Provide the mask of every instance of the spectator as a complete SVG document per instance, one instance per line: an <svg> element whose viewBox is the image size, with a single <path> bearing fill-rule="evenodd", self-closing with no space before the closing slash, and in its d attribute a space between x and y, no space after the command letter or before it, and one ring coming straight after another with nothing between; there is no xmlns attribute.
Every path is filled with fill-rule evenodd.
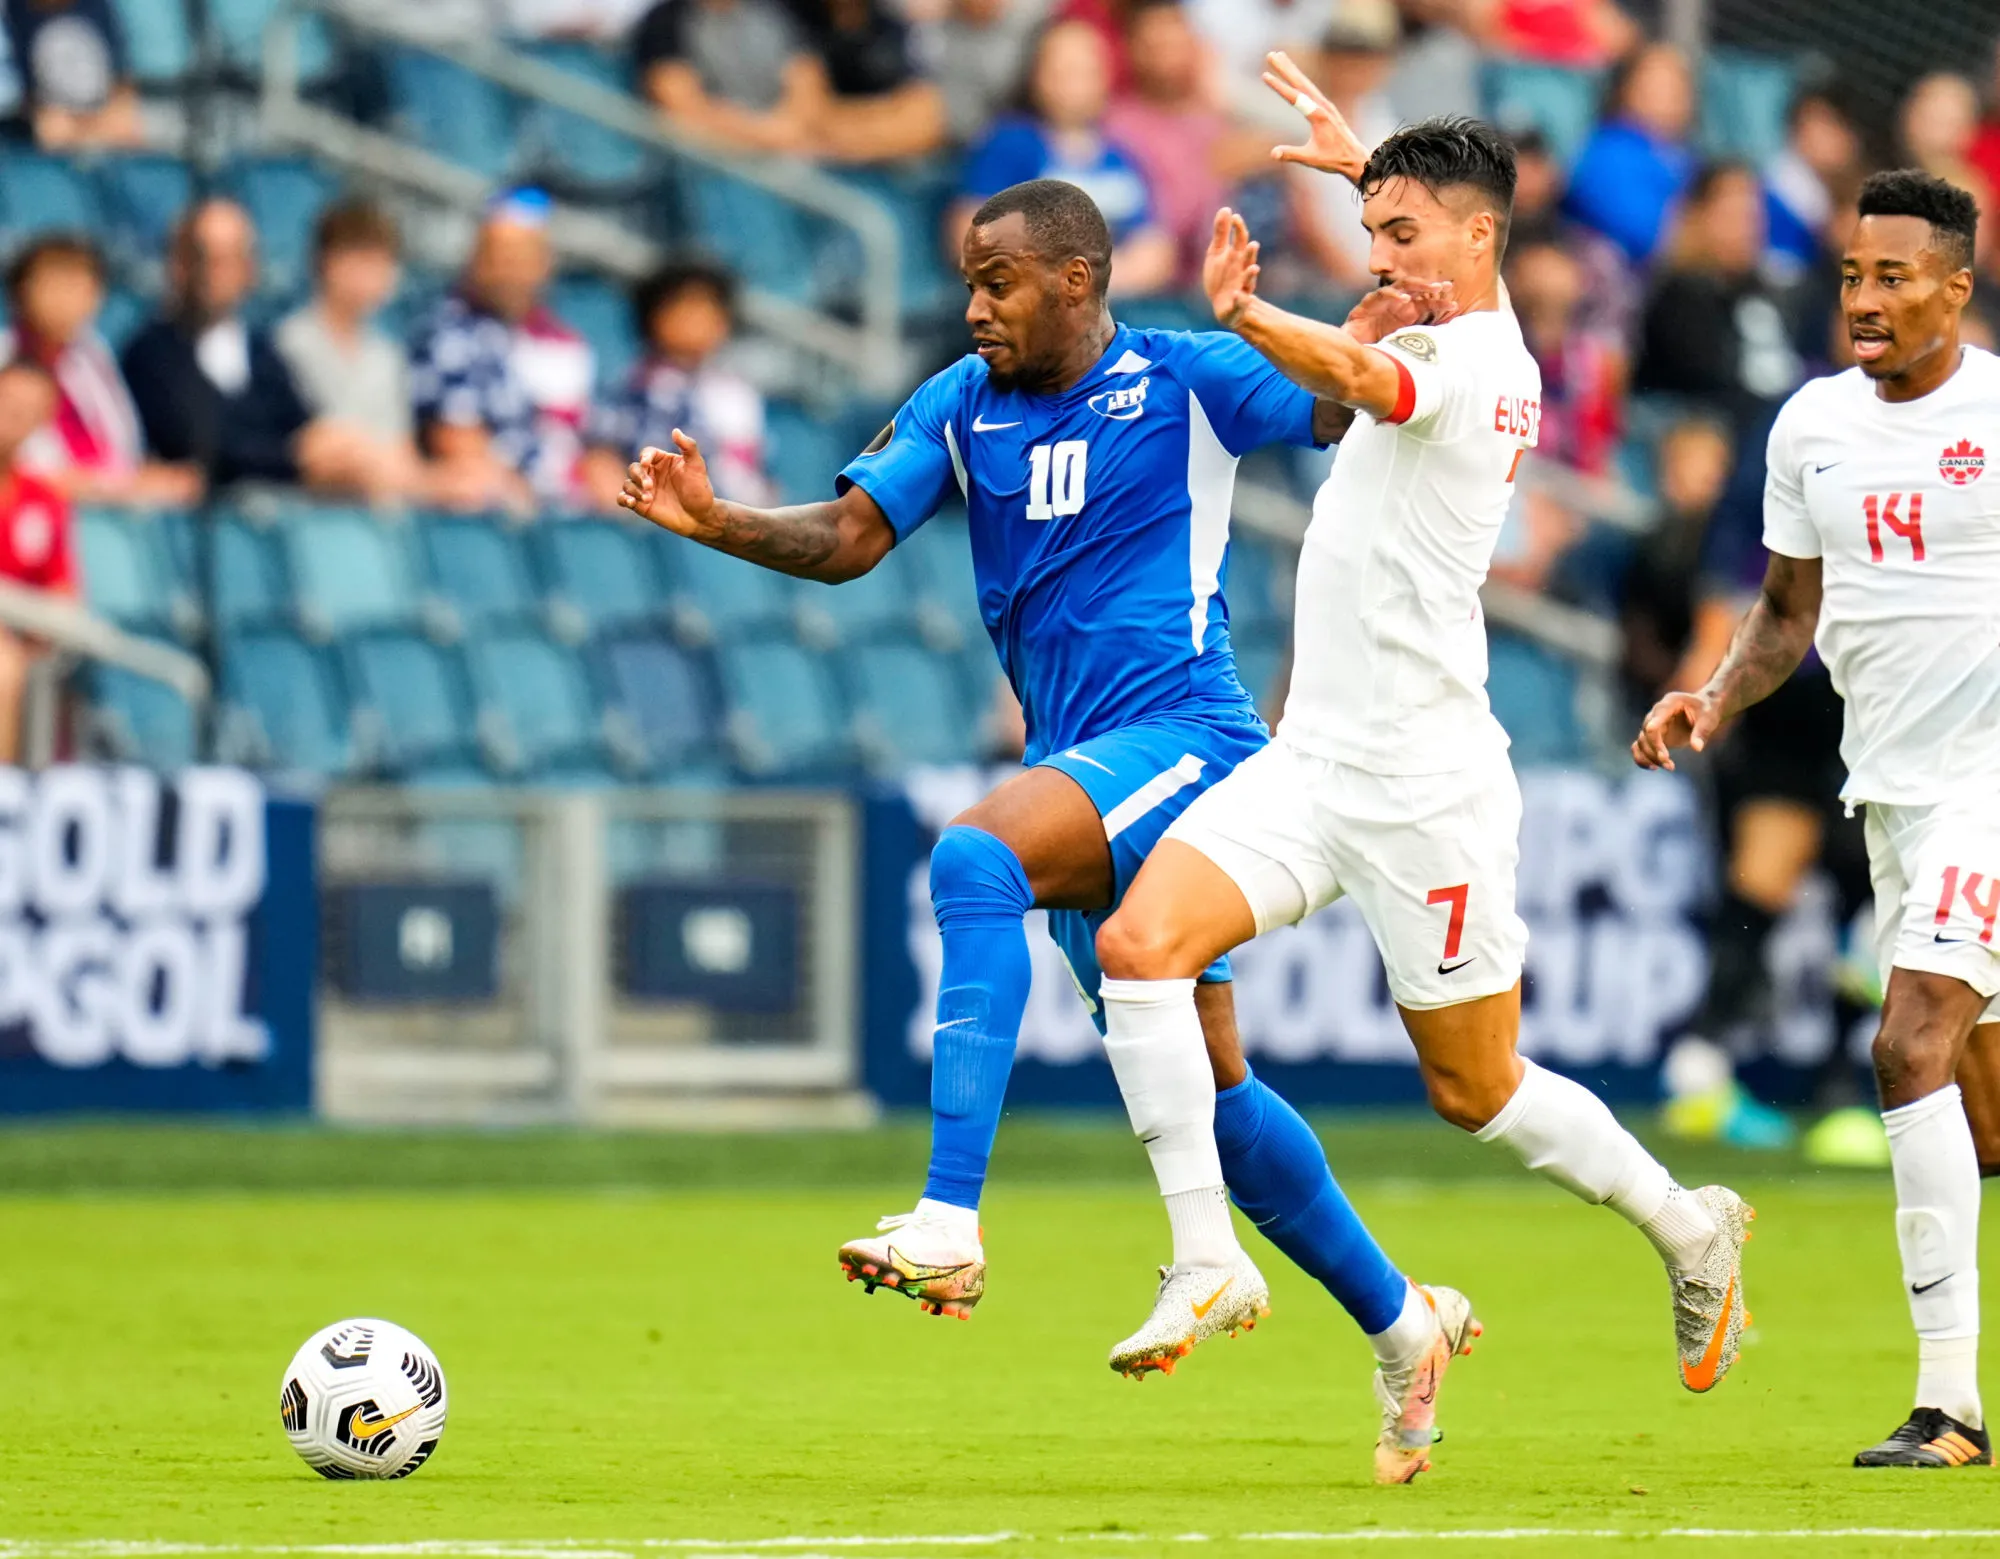
<svg viewBox="0 0 2000 1559"><path fill-rule="evenodd" d="M0 362L23 356L50 372L58 386L56 413L26 441L19 454L19 466L64 491L71 500L84 502L182 505L198 499L203 483L199 469L191 465L172 466L146 460L138 413L112 353L94 327L105 296L103 258L87 239L59 234L37 238L18 254L7 271L6 294L13 325L0 333Z"/></svg>
<svg viewBox="0 0 2000 1559"><path fill-rule="evenodd" d="M1963 76L1949 72L1938 72L1919 79L1903 102L1899 124L1902 147L1910 162L1933 175L1971 192L1983 212L1992 212L1994 192L1972 162L1979 131L1979 103L1976 88ZM1994 254L1993 224L1987 221L1980 226L1979 245L1982 260Z"/></svg>
<svg viewBox="0 0 2000 1559"><path fill-rule="evenodd" d="M1674 46L1656 42L1634 52L1619 65L1608 90L1606 115L1584 147L1572 169L1564 209L1572 218L1614 240L1630 262L1642 266L1652 259L1672 208L1694 170L1695 159L1688 140L1695 110L1693 84L1687 61Z"/></svg>
<svg viewBox="0 0 2000 1559"><path fill-rule="evenodd" d="M62 597L77 594L69 505L61 492L22 469L17 458L24 447L55 413L60 395L54 378L42 365L22 358L0 365L0 579ZM34 644L13 631L0 626L0 765L11 765L19 760L22 707L29 670L40 652Z"/></svg>
<svg viewBox="0 0 2000 1559"><path fill-rule="evenodd" d="M1560 211L1564 188L1563 173L1540 131L1529 130L1512 137L1516 153L1517 181L1509 244L1518 248L1541 240L1558 244L1579 266L1582 285L1574 320L1576 329L1622 345L1632 339L1641 301L1637 276L1617 245L1600 233L1570 221Z"/></svg>
<svg viewBox="0 0 2000 1559"><path fill-rule="evenodd" d="M815 154L833 161L849 163L885 163L923 157L944 145L947 129L944 97L935 83L918 72L910 27L881 0L815 0L811 31L823 72L822 106L812 134Z"/></svg>
<svg viewBox="0 0 2000 1559"><path fill-rule="evenodd" d="M1223 101L1262 105L1267 94L1260 81L1267 54L1278 49L1304 54L1325 29L1329 7L1326 0L1187 0L1190 18L1218 64Z"/></svg>
<svg viewBox="0 0 2000 1559"><path fill-rule="evenodd" d="M1770 243L1774 253L1802 267L1812 267L1823 258L1824 236L1842 193L1858 181L1862 149L1859 135L1844 105L1826 90L1808 90L1796 96L1788 113L1787 143L1764 170Z"/></svg>
<svg viewBox="0 0 2000 1559"><path fill-rule="evenodd" d="M1592 476L1609 476L1621 436L1626 369L1621 342L1580 329L1578 322L1584 283L1582 268L1561 245L1546 237L1511 246L1505 272L1513 306L1529 348L1542 372L1541 419L1537 455Z"/></svg>
<svg viewBox="0 0 2000 1559"><path fill-rule="evenodd" d="M1624 633L1623 675L1629 707L1640 721L1664 691L1671 688L1691 645L1709 522L1729 478L1733 454L1729 432L1713 419L1691 418L1674 423L1660 439L1657 458L1660 517L1637 545L1624 582L1622 614Z"/></svg>
<svg viewBox="0 0 2000 1559"><path fill-rule="evenodd" d="M1241 181L1272 173L1269 135L1239 128L1205 98L1201 90L1202 46L1179 0L1138 0L1129 25L1133 91L1115 102L1105 117L1105 133L1137 161L1151 191L1156 221L1173 242L1177 259L1175 285L1185 287L1197 283L1217 209Z"/></svg>
<svg viewBox="0 0 2000 1559"><path fill-rule="evenodd" d="M1399 0L1396 7L1401 18L1402 40L1384 95L1398 125L1441 115L1481 116L1484 111L1481 77L1484 60L1473 29L1483 10L1484 0Z"/></svg>
<svg viewBox="0 0 2000 1559"><path fill-rule="evenodd" d="M803 29L781 0L661 0L641 19L633 40L641 90L679 127L720 147L752 152L804 155L813 147L813 128L826 93L824 71Z"/></svg>
<svg viewBox="0 0 2000 1559"><path fill-rule="evenodd" d="M1112 93L1121 95L1129 91L1132 85L1128 38L1130 20L1137 9L1136 0L1059 0L1053 18L1058 21L1076 21L1093 29L1104 44Z"/></svg>
<svg viewBox="0 0 2000 1559"><path fill-rule="evenodd" d="M311 415L268 334L245 323L241 310L256 281L255 233L246 211L227 199L212 198L193 207L175 228L169 251L167 311L141 330L127 346L122 362L151 451L164 462L198 465L216 485L249 479L390 497L400 476L380 445L360 429Z"/></svg>
<svg viewBox="0 0 2000 1559"><path fill-rule="evenodd" d="M1996 41L1992 55L1985 113L1967 157L1989 190L2000 191L2000 41Z"/></svg>
<svg viewBox="0 0 2000 1559"><path fill-rule="evenodd" d="M1489 47L1500 54L1537 63L1576 69L1594 69L1627 55L1640 38L1636 26L1612 0L1501 0L1483 9L1484 35Z"/></svg>
<svg viewBox="0 0 2000 1559"><path fill-rule="evenodd" d="M1097 30L1080 21L1058 21L1044 30L1033 53L1025 89L1027 111L1005 116L971 154L962 197L953 210L949 229L954 254L976 205L1000 190L1041 176L1066 180L1086 190L1104 214L1115 241L1111 285L1115 294L1134 295L1156 292L1171 283L1175 262L1173 242L1157 223L1149 189L1134 159L1104 133L1102 124L1109 88L1108 54Z"/></svg>
<svg viewBox="0 0 2000 1559"><path fill-rule="evenodd" d="M1705 405L1728 420L1742 442L1745 429L1764 420L1801 380L1804 368L1794 347L1784 297L1761 270L1765 236L1762 185L1752 170L1738 163L1716 163L1704 168L1689 188L1673 240L1645 310L1635 382L1637 389L1679 396Z"/></svg>
<svg viewBox="0 0 2000 1559"><path fill-rule="evenodd" d="M37 144L51 150L135 146L143 140L137 93L131 80L124 35L111 0L14 0L5 7L8 39L21 76L25 116Z"/></svg>
<svg viewBox="0 0 2000 1559"><path fill-rule="evenodd" d="M594 370L590 347L548 309L542 298L554 266L548 234L549 201L539 191L514 191L491 204L458 291L440 304L420 332L413 363L413 400L420 441L428 457L452 470L453 478L504 496L505 501L525 511L536 500L561 503L577 496L582 432Z"/></svg>
<svg viewBox="0 0 2000 1559"><path fill-rule="evenodd" d="M917 45L942 93L949 139L963 146L981 136L1019 87L1037 31L1045 20L1050 0L949 0L945 13L918 32Z"/></svg>
<svg viewBox="0 0 2000 1559"><path fill-rule="evenodd" d="M1400 30L1397 12L1386 0L1345 0L1311 52L1299 63L1329 97L1365 145L1372 147L1397 127L1383 92L1394 65ZM1358 191L1344 179L1300 167L1287 169L1292 237L1305 258L1318 270L1320 283L1350 294L1374 285L1369 266L1371 238L1361 219L1362 201Z"/></svg>
<svg viewBox="0 0 2000 1559"><path fill-rule="evenodd" d="M310 413L365 431L395 465L397 488L410 496L452 507L474 507L506 500L476 469L425 464L415 446L410 364L403 346L376 327L375 318L396 293L400 279L400 235L387 215L366 202L350 201L328 207L317 223L314 242L315 296L278 326L274 340Z"/></svg>
<svg viewBox="0 0 2000 1559"><path fill-rule="evenodd" d="M670 264L640 285L634 296L634 319L648 350L623 387L593 411L585 480L597 504L615 510L628 463L646 446L672 448L672 433L680 428L700 441L713 486L724 499L759 505L772 503L775 494L764 467L765 416L762 397L751 384L719 361L735 329L735 282L719 267L697 262Z"/></svg>

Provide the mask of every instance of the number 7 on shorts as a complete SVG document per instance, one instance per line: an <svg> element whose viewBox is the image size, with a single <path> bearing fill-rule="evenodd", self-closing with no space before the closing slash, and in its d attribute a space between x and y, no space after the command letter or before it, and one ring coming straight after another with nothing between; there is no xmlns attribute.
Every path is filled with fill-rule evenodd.
<svg viewBox="0 0 2000 1559"><path fill-rule="evenodd" d="M1442 958L1439 965L1439 974L1447 974L1464 964L1452 964L1458 957L1463 932L1469 893L1469 882L1453 886L1437 888L1429 891L1426 902L1429 906L1447 903L1451 906Z"/></svg>

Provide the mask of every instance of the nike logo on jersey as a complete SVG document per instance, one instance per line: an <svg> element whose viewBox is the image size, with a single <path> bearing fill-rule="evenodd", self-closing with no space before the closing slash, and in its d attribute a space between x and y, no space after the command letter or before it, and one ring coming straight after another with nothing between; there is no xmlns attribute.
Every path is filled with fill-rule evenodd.
<svg viewBox="0 0 2000 1559"><path fill-rule="evenodd" d="M1821 474L1845 462L1838 461L1828 463L1815 465L1815 474Z"/></svg>
<svg viewBox="0 0 2000 1559"><path fill-rule="evenodd" d="M1013 428L1021 426L1021 420L999 423L989 423L983 420L983 414L976 415L972 428L975 433Z"/></svg>
<svg viewBox="0 0 2000 1559"><path fill-rule="evenodd" d="M1940 933L1934 933L1934 943L1941 945L1959 945L1973 942L1975 938L1970 936L1956 937L1947 937Z"/></svg>
<svg viewBox="0 0 2000 1559"><path fill-rule="evenodd" d="M1115 771L1101 762L1075 749L1071 749L1061 755L1066 759L1073 761L1087 764L1115 777Z"/></svg>
<svg viewBox="0 0 2000 1559"><path fill-rule="evenodd" d="M1916 1284L1911 1284L1911 1294L1919 1296L1928 1292L1955 1276L1955 1271L1929 1283L1920 1285Z"/></svg>
<svg viewBox="0 0 2000 1559"><path fill-rule="evenodd" d="M1447 975L1458 971L1476 960L1476 955L1448 965L1440 961L1436 971L1441 975Z"/></svg>

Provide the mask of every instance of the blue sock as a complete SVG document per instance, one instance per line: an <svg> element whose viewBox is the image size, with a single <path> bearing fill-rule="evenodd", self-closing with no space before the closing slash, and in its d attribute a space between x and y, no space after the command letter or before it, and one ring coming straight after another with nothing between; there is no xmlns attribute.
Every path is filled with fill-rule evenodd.
<svg viewBox="0 0 2000 1559"><path fill-rule="evenodd" d="M980 829L959 825L944 830L931 857L931 893L943 946L932 1076L933 1145L924 1197L964 1207L978 1208L1031 982L1031 964L1023 921L1033 897L1021 862L1003 842Z"/></svg>
<svg viewBox="0 0 2000 1559"><path fill-rule="evenodd" d="M1383 1253L1334 1180L1323 1150L1313 1131L1281 1097L1252 1075L1242 1083L1216 1094L1215 1132L1225 1178L1236 1204L1291 1261L1322 1283L1368 1335L1386 1331L1402 1312L1408 1282Z"/></svg>

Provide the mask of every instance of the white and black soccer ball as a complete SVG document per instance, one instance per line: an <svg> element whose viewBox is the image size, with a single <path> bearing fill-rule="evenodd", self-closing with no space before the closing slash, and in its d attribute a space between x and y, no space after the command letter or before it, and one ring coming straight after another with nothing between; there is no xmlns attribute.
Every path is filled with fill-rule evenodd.
<svg viewBox="0 0 2000 1559"><path fill-rule="evenodd" d="M405 1329L378 1319L349 1319L328 1327L309 1338L291 1361L281 1383L280 1415L287 1438L305 1463L329 1479L394 1479L414 1473L435 1451L444 1430L448 1405L444 1375L436 1358L423 1342Z"/></svg>

